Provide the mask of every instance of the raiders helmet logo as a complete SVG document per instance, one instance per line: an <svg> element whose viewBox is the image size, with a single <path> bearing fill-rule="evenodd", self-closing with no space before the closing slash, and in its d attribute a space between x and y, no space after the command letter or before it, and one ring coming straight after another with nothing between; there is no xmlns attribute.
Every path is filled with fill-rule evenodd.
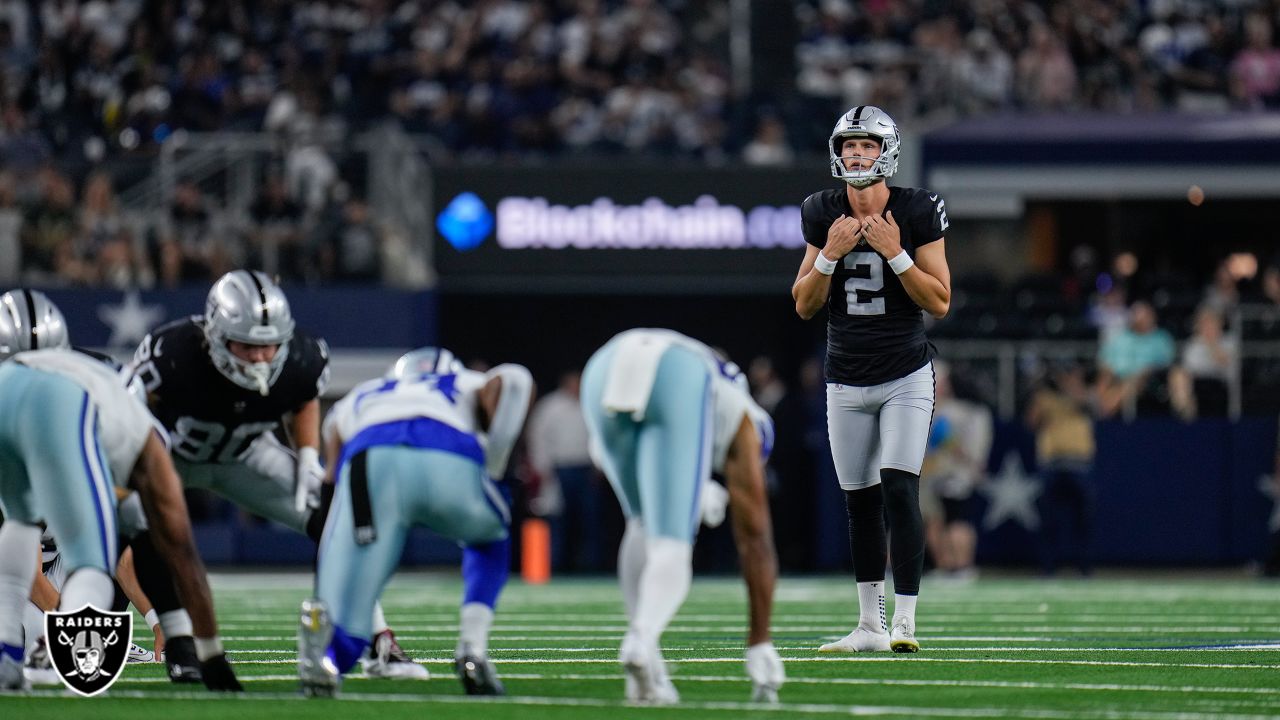
<svg viewBox="0 0 1280 720"><path fill-rule="evenodd" d="M126 661L132 635L132 616L130 612L103 612L90 604L74 612L46 612L46 638L52 664L64 683L70 690L87 697L96 695L106 690L117 680Z"/></svg>

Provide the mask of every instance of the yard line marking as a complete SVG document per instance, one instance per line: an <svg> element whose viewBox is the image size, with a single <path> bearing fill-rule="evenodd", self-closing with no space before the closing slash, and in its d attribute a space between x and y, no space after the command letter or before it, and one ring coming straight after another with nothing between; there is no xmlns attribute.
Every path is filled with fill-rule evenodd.
<svg viewBox="0 0 1280 720"><path fill-rule="evenodd" d="M1170 668L1223 669L1280 669L1280 664L1194 663L1176 663L1117 661L1035 659L953 658L905 657L889 654L879 657L866 656L816 657L784 657L786 663L825 662L871 663L879 662L926 663L930 662L966 664L1011 664ZM503 663L509 665L544 664L617 664L617 658L503 658ZM736 656L731 658L666 658L668 664L680 665L689 664L743 663L742 657ZM288 664L296 662L296 658L279 660L238 660L236 664L258 664L269 665ZM413 662L424 664L454 665L452 657L445 659L414 657Z"/></svg>
<svg viewBox="0 0 1280 720"><path fill-rule="evenodd" d="M1261 695L1280 695L1280 688L1254 688L1211 686L1175 686L1098 683L1052 683L1028 681L924 680L888 678L787 678L787 684L879 686L940 687L1104 691L1116 691L1182 694L1191 693ZM592 674L504 673L500 677L505 680L551 680L616 682L625 679L622 673ZM745 683L749 679L745 676L709 676L680 674L672 679L680 682ZM283 675L253 675L240 677L241 682L297 680L297 674ZM120 683L165 684L171 682L165 677L131 678L121 677ZM456 678L451 675L435 675L430 680L456 682ZM367 680L366 675L347 675L346 680Z"/></svg>
<svg viewBox="0 0 1280 720"><path fill-rule="evenodd" d="M1091 709L1081 713L1048 709L1018 708L963 708L819 704L813 703L768 705L728 701L689 702L663 707L663 711L689 711L699 713L711 711L829 714L864 716L893 715L912 717L1019 717L1043 720L1076 720L1080 718L1100 718L1104 720L1275 720L1272 715L1202 713L1182 711L1127 711ZM569 698L538 696L510 696L494 698L480 696L383 694L341 694L335 700L353 702L424 703L477 705L482 704L555 707L559 706L611 708L628 706L624 701L589 698ZM235 702L246 700L284 700L304 702L309 700L296 693L202 693L197 696L202 700L217 700ZM112 690L108 695L116 698L151 699L192 698L197 693L164 693ZM66 697L65 691L30 691L29 696Z"/></svg>

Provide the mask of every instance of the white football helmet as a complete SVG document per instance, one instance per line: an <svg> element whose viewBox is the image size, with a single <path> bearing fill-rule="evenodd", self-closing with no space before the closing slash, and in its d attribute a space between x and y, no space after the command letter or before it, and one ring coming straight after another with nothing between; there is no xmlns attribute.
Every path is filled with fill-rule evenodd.
<svg viewBox="0 0 1280 720"><path fill-rule="evenodd" d="M829 152L832 175L843 180L856 188L863 188L893 176L897 171L901 140L896 123L886 112L874 106L864 105L849 110L838 120L829 139ZM873 137L881 143L880 155L867 170L860 167L850 170L845 167L841 154L841 146L848 137Z"/></svg>
<svg viewBox="0 0 1280 720"><path fill-rule="evenodd" d="M427 346L403 354L388 371L385 377L393 379L402 379L416 377L425 374L441 375L446 374L455 374L464 368L462 364L453 353L446 349Z"/></svg>
<svg viewBox="0 0 1280 720"><path fill-rule="evenodd" d="M278 379L288 355L288 348L295 326L287 299L282 289L265 274L257 271L235 270L224 275L214 284L207 298L204 320L204 329L212 362L223 375L239 386L268 395L270 386ZM279 345L275 355L269 362L251 363L236 357L227 346L232 340L251 345Z"/></svg>
<svg viewBox="0 0 1280 720"><path fill-rule="evenodd" d="M25 289L15 289L0 295L0 361L20 352L50 348L70 348L66 321L58 307L42 292Z"/></svg>

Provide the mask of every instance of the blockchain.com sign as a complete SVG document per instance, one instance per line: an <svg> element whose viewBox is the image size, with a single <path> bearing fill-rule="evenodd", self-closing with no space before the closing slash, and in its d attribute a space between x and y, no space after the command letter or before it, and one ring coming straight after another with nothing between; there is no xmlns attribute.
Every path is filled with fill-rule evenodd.
<svg viewBox="0 0 1280 720"><path fill-rule="evenodd" d="M496 204L496 242L504 249L621 249L650 250L689 249L800 248L805 244L801 232L800 207L796 205L777 207L762 205L746 209L722 202L712 195L702 195L689 204L671 205L653 196L637 204L624 204L607 197L599 197L589 204L571 205L554 203L542 197L505 197Z"/></svg>

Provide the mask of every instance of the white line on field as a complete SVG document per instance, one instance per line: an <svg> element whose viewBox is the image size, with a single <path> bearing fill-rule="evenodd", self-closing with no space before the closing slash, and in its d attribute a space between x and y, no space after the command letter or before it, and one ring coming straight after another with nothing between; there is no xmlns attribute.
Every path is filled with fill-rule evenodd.
<svg viewBox="0 0 1280 720"><path fill-rule="evenodd" d="M1095 683L1053 683L1025 681L928 680L863 677L865 678L787 678L786 685L826 685L939 687L1017 689L1142 692L1151 693L1200 694L1280 695L1280 688L1253 688L1210 686L1177 686ZM500 677L505 680L547 680L616 682L624 679L623 674L504 673ZM679 682L746 683L746 676L699 676L681 674L672 678ZM297 674L241 676L241 682L297 680ZM120 684L168 684L169 680L163 677L121 678ZM430 679L457 682L452 674L436 674ZM346 677L344 682L369 679L358 675Z"/></svg>
<svg viewBox="0 0 1280 720"><path fill-rule="evenodd" d="M788 657L783 660L788 663L821 662L873 663L878 662L982 664L1012 664L1129 667L1265 670L1280 669L1280 664L1226 663L1173 663L1124 661L980 658L939 658L882 654L878 656L865 655L832 657ZM544 664L617 664L617 660L613 658L502 658L503 663L509 665ZM666 658L670 665L730 663L740 664L744 661L739 655L729 658ZM274 665L295 663L295 659L267 660L237 660L233 659L234 664L251 664ZM412 659L417 663L453 666L453 658L419 658Z"/></svg>
<svg viewBox="0 0 1280 720"><path fill-rule="evenodd" d="M992 707L988 708L970 708L817 704L813 703L766 705L741 702L718 701L714 702L687 702L663 708L672 711L688 711L703 713L708 711L797 713L866 716L891 715L913 717L971 717L1034 718L1041 720L1076 720L1080 718L1099 718L1103 720L1274 720L1274 716L1235 714L1227 715L1215 713L1103 710L1092 709L1084 713L1048 709ZM612 708L625 706L624 701L589 698L572 698L533 696L511 696L495 698L449 695L351 693L339 696L338 700L360 702L463 704L475 706L481 704L554 707L559 706ZM249 700L307 700L296 693L199 694L200 701L215 700L235 702ZM158 693L151 691L116 690L108 693L111 697L139 699L193 698L193 693ZM66 697L64 691L31 691L29 695L38 696Z"/></svg>

